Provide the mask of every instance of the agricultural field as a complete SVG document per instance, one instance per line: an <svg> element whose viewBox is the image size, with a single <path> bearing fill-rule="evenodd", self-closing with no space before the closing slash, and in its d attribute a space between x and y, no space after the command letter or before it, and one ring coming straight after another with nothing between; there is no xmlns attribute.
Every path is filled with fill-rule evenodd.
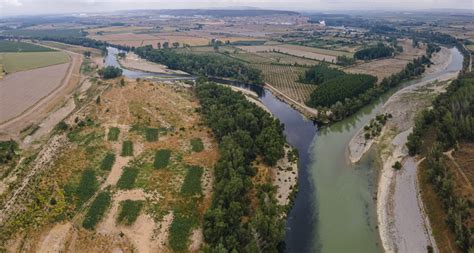
<svg viewBox="0 0 474 253"><path fill-rule="evenodd" d="M68 68L68 64L60 64L57 65L29 70L6 75L0 82L0 122L3 122L20 114L35 104L44 97L60 86L63 79ZM21 53L24 54L31 54L29 53Z"/></svg>
<svg viewBox="0 0 474 253"><path fill-rule="evenodd" d="M46 67L49 66L66 63L69 61L69 58L64 52L54 51L52 52L33 52L11 53L0 53L0 64L4 65L4 71L8 74L23 71Z"/></svg>
<svg viewBox="0 0 474 253"><path fill-rule="evenodd" d="M251 64L251 66L261 70L263 75L264 81L270 84L279 90L293 99L301 103L305 103L308 99L313 90L317 87L316 85L299 83L297 81L301 75L303 75L307 68L302 67L288 66L277 65L263 64Z"/></svg>
<svg viewBox="0 0 474 253"><path fill-rule="evenodd" d="M375 76L378 78L378 82L381 82L384 78L389 76L393 74L399 73L407 64L415 58L422 56L426 50L425 45L420 48L413 48L411 40L405 40L398 43L403 47L404 51L392 58L382 59L378 60L374 60L367 62L360 62L354 65L344 69L345 72L352 73L360 73Z"/></svg>
<svg viewBox="0 0 474 253"><path fill-rule="evenodd" d="M80 29L59 29L56 28L52 29L25 29L11 30L3 31L0 35L4 35L20 37L45 37L45 35L53 37L83 37L82 30Z"/></svg>
<svg viewBox="0 0 474 253"><path fill-rule="evenodd" d="M253 53L272 52L276 52L309 59L321 61L326 61L330 63L336 63L336 57L340 54L347 54L349 53L334 51L326 50L294 45L259 45L257 46L238 46L238 48L247 52ZM328 54L328 52L332 52L332 54Z"/></svg>
<svg viewBox="0 0 474 253"><path fill-rule="evenodd" d="M180 43L180 45L187 44L191 46L195 46L208 45L210 39L201 37L184 35L166 35L142 33L116 33L118 34L90 35L87 37L98 40L106 41L112 44L115 44L133 47L138 47L142 46L151 45L156 48L158 43L170 42L170 46L174 42Z"/></svg>
<svg viewBox="0 0 474 253"><path fill-rule="evenodd" d="M35 183L28 186L27 193L45 201L40 203L28 198L22 199L24 211L13 214L0 232L0 239L11 239L7 245L8 250L17 251L18 241L24 241L31 252L50 251L53 244L59 246L61 251L109 252L118 249L123 251L156 252L185 251L192 246L193 251L198 251L202 242L202 226L203 214L211 202L212 175L211 171L218 159L218 149L209 129L204 126L197 109L200 105L190 89L177 85L172 86L128 79L124 87L117 82L104 84L109 86L100 96L100 102L86 103L82 109L65 120L66 128L56 133L55 138L60 140L61 151L51 156L54 161L49 169L39 173L35 179ZM68 243L73 237L75 243ZM28 238L22 237L26 231Z"/></svg>
<svg viewBox="0 0 474 253"><path fill-rule="evenodd" d="M39 46L34 44L22 42L4 40L0 40L0 53L11 52L46 52L53 51L55 50L45 47Z"/></svg>

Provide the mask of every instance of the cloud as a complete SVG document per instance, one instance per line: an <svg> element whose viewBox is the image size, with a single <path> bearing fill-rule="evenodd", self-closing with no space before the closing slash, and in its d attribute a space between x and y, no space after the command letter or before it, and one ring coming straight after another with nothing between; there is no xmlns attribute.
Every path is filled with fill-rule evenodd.
<svg viewBox="0 0 474 253"><path fill-rule="evenodd" d="M19 7L23 5L19 0L0 0L0 7Z"/></svg>

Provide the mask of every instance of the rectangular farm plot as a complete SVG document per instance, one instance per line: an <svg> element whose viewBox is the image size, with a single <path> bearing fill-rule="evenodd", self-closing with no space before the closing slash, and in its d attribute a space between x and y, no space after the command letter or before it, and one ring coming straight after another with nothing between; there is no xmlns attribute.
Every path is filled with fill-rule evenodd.
<svg viewBox="0 0 474 253"><path fill-rule="evenodd" d="M288 45L260 45L256 46L238 46L239 49L252 53L256 53L275 52L309 59L334 63L336 62L336 58L338 54L346 54L345 52L339 53L339 51L335 51L319 49L311 48L302 46Z"/></svg>
<svg viewBox="0 0 474 253"><path fill-rule="evenodd" d="M156 169L160 169L165 168L169 164L171 153L171 151L167 149L164 149L156 151L154 161L154 168Z"/></svg>
<svg viewBox="0 0 474 253"><path fill-rule="evenodd" d="M128 190L134 188L136 179L138 175L139 171L137 168L135 168L125 167L121 176L117 183L117 187L120 189L126 189Z"/></svg>
<svg viewBox="0 0 474 253"><path fill-rule="evenodd" d="M304 74L304 72L307 68L302 67L288 66L277 65L257 64L252 64L251 66L261 70L262 72L264 81L268 83L288 96L297 101L301 103L305 102L309 99L310 95L317 87L316 85L299 83L298 81L300 76Z"/></svg>
<svg viewBox="0 0 474 253"><path fill-rule="evenodd" d="M94 200L85 216L83 223L83 227L90 230L94 229L96 226L100 221L106 212L111 203L111 196L110 192L106 191L98 194L98 196Z"/></svg>
<svg viewBox="0 0 474 253"><path fill-rule="evenodd" d="M133 142L128 140L122 143L122 147L121 156L133 156Z"/></svg>
<svg viewBox="0 0 474 253"><path fill-rule="evenodd" d="M116 127L112 127L109 129L108 136L108 140L111 141L117 141L119 137L120 131L120 129Z"/></svg>
<svg viewBox="0 0 474 253"><path fill-rule="evenodd" d="M56 52L35 52L13 53L2 53L2 61L0 64L4 64L4 69L6 73L12 73L50 66L55 65L61 64L69 62L69 57L63 52L54 51Z"/></svg>
<svg viewBox="0 0 474 253"><path fill-rule="evenodd" d="M193 196L197 194L201 194L202 192L201 179L203 172L203 168L202 168L198 166L189 166L187 169L186 175L181 189L181 193L185 196Z"/></svg>
<svg viewBox="0 0 474 253"><path fill-rule="evenodd" d="M150 142L154 142L158 140L159 130L160 129L154 128L147 128L145 131L145 136L147 141Z"/></svg>
<svg viewBox="0 0 474 253"><path fill-rule="evenodd" d="M110 171L112 168L115 162L115 160L116 158L114 153L107 153L105 157L103 159L101 163L100 169Z"/></svg>
<svg viewBox="0 0 474 253"><path fill-rule="evenodd" d="M121 202L120 203L120 209L119 214L117 218L117 223L123 224L129 226L133 224L139 216L143 206L144 202L140 200L136 201L132 200L126 200Z"/></svg>

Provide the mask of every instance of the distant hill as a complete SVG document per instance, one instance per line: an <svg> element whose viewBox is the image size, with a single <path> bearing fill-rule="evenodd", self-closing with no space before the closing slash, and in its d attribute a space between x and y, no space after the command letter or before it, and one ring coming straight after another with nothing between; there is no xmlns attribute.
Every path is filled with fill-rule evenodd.
<svg viewBox="0 0 474 253"><path fill-rule="evenodd" d="M144 12L162 15L179 16L202 16L225 17L253 17L257 16L280 15L299 15L299 12L289 11L276 10L254 9L171 9L167 10L149 10Z"/></svg>

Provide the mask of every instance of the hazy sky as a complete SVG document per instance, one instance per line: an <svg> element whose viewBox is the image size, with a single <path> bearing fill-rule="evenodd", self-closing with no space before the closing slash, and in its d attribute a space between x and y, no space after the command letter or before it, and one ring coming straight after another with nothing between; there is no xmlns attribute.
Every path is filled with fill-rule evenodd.
<svg viewBox="0 0 474 253"><path fill-rule="evenodd" d="M474 6L474 0L292 0L184 0L0 0L0 16L21 15L53 13L91 12L108 11L127 9L163 9L186 8L209 8L230 7L249 6L276 9L303 10L394 10L421 9L444 8L451 8L469 10L473 10Z"/></svg>

